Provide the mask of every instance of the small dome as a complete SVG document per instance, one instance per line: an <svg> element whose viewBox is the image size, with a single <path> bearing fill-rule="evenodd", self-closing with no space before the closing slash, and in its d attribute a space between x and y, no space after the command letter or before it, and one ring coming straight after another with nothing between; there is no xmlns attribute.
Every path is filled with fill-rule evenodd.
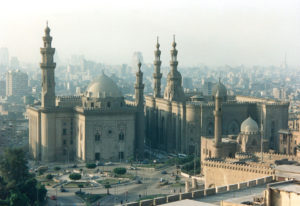
<svg viewBox="0 0 300 206"><path fill-rule="evenodd" d="M220 81L213 87L212 91L212 95L215 96L216 96L217 92L219 96L220 97L227 97L227 90L225 86Z"/></svg>
<svg viewBox="0 0 300 206"><path fill-rule="evenodd" d="M108 97L123 97L122 93L114 81L103 73L102 74L92 81L89 85L86 91L86 95L89 97L101 98Z"/></svg>
<svg viewBox="0 0 300 206"><path fill-rule="evenodd" d="M245 119L241 125L241 132L244 133L257 133L259 131L257 123L250 117L249 116L246 120Z"/></svg>

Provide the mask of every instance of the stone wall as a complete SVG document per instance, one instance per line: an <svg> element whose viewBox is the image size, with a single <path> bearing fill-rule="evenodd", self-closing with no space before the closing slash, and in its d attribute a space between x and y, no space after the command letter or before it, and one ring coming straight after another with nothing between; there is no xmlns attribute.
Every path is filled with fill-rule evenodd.
<svg viewBox="0 0 300 206"><path fill-rule="evenodd" d="M270 176L275 174L273 169L266 167L255 165L248 165L238 164L226 162L222 162L211 160L202 161L202 165L205 179L205 188L209 188L214 187L225 185L236 184L241 182L245 182L251 180L265 177L266 176Z"/></svg>

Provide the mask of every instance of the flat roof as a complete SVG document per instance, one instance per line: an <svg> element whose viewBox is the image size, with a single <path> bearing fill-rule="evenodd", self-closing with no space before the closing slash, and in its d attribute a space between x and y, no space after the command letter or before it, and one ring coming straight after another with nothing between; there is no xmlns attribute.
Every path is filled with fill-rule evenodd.
<svg viewBox="0 0 300 206"><path fill-rule="evenodd" d="M275 175L281 177L285 177L292 178L298 180L300 180L300 166L294 165L279 165L275 167Z"/></svg>
<svg viewBox="0 0 300 206"><path fill-rule="evenodd" d="M300 194L300 182L292 182L290 183L280 184L272 186L270 187L273 189L275 189L288 192L292 192Z"/></svg>
<svg viewBox="0 0 300 206"><path fill-rule="evenodd" d="M168 206L215 206L215 204L212 204L198 201L189 199L187 199L185 200L177 201L169 203L163 204L161 205Z"/></svg>
<svg viewBox="0 0 300 206"><path fill-rule="evenodd" d="M225 201L230 202L236 202L240 201L241 202L249 200L253 200L253 197L261 196L263 195L263 191L267 188L266 184L264 185L260 185L255 187L251 187L240 190L232 191L224 193L217 194L209 196L199 198L198 201L219 205L221 200Z"/></svg>

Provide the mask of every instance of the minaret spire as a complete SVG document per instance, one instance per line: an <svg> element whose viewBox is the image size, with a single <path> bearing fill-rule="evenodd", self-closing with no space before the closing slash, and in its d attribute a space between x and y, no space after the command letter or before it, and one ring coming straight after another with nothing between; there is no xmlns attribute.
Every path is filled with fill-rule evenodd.
<svg viewBox="0 0 300 206"><path fill-rule="evenodd" d="M214 131L215 149L216 147L215 156L216 158L220 158L221 153L222 137L222 96L221 98L219 88L216 92L215 97L215 102L214 119Z"/></svg>
<svg viewBox="0 0 300 206"><path fill-rule="evenodd" d="M161 83L162 73L160 73L161 60L160 59L161 51L159 49L160 46L159 41L159 37L157 36L156 50L154 52L155 59L154 60L154 71L153 75L154 81L154 97L161 97Z"/></svg>
<svg viewBox="0 0 300 206"><path fill-rule="evenodd" d="M143 73L141 70L141 65L140 59L137 65L138 66L138 70L136 73L135 94L135 101L137 109L136 116L136 143L135 141L136 146L136 150L135 152L138 157L141 158L143 157L144 149L145 132L144 125L145 120L144 119L144 90L143 77Z"/></svg>
<svg viewBox="0 0 300 206"><path fill-rule="evenodd" d="M168 74L167 81L167 85L164 94L164 98L173 101L185 102L185 97L182 85L182 77L180 73L177 69L178 64L177 57L178 52L176 48L175 34L173 36L172 48L170 52L171 53L171 57L170 64L171 70Z"/></svg>
<svg viewBox="0 0 300 206"><path fill-rule="evenodd" d="M143 99L144 95L143 93L144 89L143 78L143 72L141 70L141 65L142 65L139 59L137 66L138 66L138 70L136 74L135 92L135 101L138 107L143 106Z"/></svg>
<svg viewBox="0 0 300 206"><path fill-rule="evenodd" d="M56 66L56 63L54 63L53 58L55 52L55 48L52 48L51 44L52 42L52 38L50 35L50 29L48 26L48 20L46 23L45 34L44 38L43 36L44 47L40 49L40 52L42 56L42 61L40 64L40 66L42 70L42 88L41 103L41 107L44 108L50 108L55 107L55 85L54 74L54 70Z"/></svg>

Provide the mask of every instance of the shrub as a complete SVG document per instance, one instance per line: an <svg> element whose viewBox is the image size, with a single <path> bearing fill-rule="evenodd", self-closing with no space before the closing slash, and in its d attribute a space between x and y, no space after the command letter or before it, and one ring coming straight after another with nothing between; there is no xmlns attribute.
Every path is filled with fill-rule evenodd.
<svg viewBox="0 0 300 206"><path fill-rule="evenodd" d="M60 171L58 170L62 169L58 166L54 167L55 172L56 171Z"/></svg>
<svg viewBox="0 0 300 206"><path fill-rule="evenodd" d="M69 178L73 180L77 180L81 179L81 174L77 173L71 173L69 176Z"/></svg>
<svg viewBox="0 0 300 206"><path fill-rule="evenodd" d="M88 169L92 169L96 168L96 164L94 163L87 163L86 166Z"/></svg>
<svg viewBox="0 0 300 206"><path fill-rule="evenodd" d="M118 175L122 175L126 173L126 168L115 168L113 171L114 173Z"/></svg>
<svg viewBox="0 0 300 206"><path fill-rule="evenodd" d="M52 174L48 174L47 176L46 174L46 179L51 180L52 180L53 176Z"/></svg>

